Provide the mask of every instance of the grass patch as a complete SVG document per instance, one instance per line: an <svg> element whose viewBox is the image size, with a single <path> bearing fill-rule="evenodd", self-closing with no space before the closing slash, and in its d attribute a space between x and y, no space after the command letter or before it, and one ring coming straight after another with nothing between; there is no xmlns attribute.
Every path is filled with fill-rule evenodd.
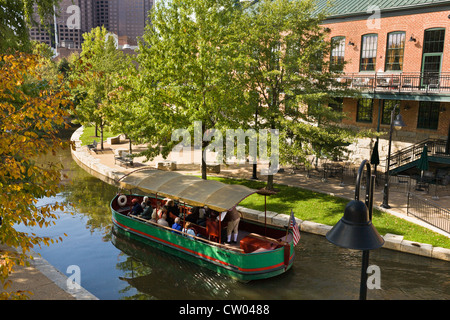
<svg viewBox="0 0 450 320"><path fill-rule="evenodd" d="M94 143L93 142L93 140L96 140L99 144L100 140L100 130L98 130L98 137L95 137L95 126L86 126L84 127L83 128L83 132L80 138L82 145L86 145ZM117 134L104 130L103 133L103 138L105 142L107 138L117 136Z"/></svg>
<svg viewBox="0 0 450 320"><path fill-rule="evenodd" d="M320 193L296 187L291 187L278 184L274 187L280 191L277 194L267 197L267 210L279 213L290 214L291 208L297 218L333 226L342 218L345 207L349 200ZM404 236L404 239L417 242L426 243L438 247L450 248L450 239L428 229L378 210L374 209L373 214L373 223L381 235L391 233ZM259 181L213 177L207 177L211 180L217 180L229 184L239 184L244 185L250 188L259 189L265 187L265 182ZM257 210L264 211L264 196L254 194L243 200L240 204L245 207Z"/></svg>

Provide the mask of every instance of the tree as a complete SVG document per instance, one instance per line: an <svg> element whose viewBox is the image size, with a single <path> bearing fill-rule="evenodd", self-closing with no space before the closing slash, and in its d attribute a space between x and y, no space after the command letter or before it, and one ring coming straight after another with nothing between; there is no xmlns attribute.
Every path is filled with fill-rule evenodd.
<svg viewBox="0 0 450 320"><path fill-rule="evenodd" d="M245 71L239 73L240 80L253 90L258 92L256 105L260 105L257 124L259 128L280 129L282 139L280 139L281 161L286 162L294 157L301 161L319 145L322 152L330 143L335 146L348 143L352 133L337 124L343 116L340 112L335 111L328 107L328 103L333 101L333 95L345 92L342 86L336 81L337 73L330 69L327 60L327 52L331 51L331 42L326 39L327 32L320 24L325 14L321 12L316 12L314 1L286 0L263 0L246 6L243 10L240 25L246 27L240 29L242 65L238 68ZM267 188L273 188L273 175L269 174Z"/></svg>
<svg viewBox="0 0 450 320"><path fill-rule="evenodd" d="M50 86L48 82L42 80L37 72L39 57L22 53L17 53L13 55L0 55L0 188L2 192L0 199L0 213L2 220L2 224L0 228L0 243L13 248L20 248L19 253L0 251L0 279L4 290L9 286L8 275L16 264L22 265L27 264L27 253L36 245L48 245L56 240L48 237L41 237L25 232L16 231L14 226L21 224L28 226L48 226L57 216L51 212L58 208L63 209L63 204L46 205L40 207L36 206L38 199L45 196L55 196L59 191L59 184L61 180L61 165L56 163L41 165L34 160L36 156L57 150L64 145L57 135L58 131L65 126L65 120L68 115L67 109L69 102L66 98L67 93L56 85ZM25 296L22 291L9 298L21 298ZM2 292L0 298L8 298L8 293ZM61 80L55 78L55 83Z"/></svg>
<svg viewBox="0 0 450 320"><path fill-rule="evenodd" d="M239 55L238 42L231 27L240 11L236 9L235 0L191 0L187 1L173 0L156 4L152 12L151 25L148 25L139 46L138 62L140 67L137 75L128 78L118 101L127 103L116 103L123 106L116 119L123 119L133 139L139 141L148 143L148 149L142 153L150 159L160 154L166 156L178 142L170 138L175 129L186 129L194 137L194 130L199 130L203 133L208 131L239 127L247 123L248 113L246 108L241 105L245 91L241 83L235 81L234 59ZM213 141L202 139L201 148L203 153ZM202 156L202 178L207 179L205 160ZM201 122L201 129L195 126Z"/></svg>
<svg viewBox="0 0 450 320"><path fill-rule="evenodd" d="M29 36L28 29L36 23L33 19L34 7L36 4L37 12L40 20L45 26L45 21L48 21L51 16L52 18L54 11L54 6L58 6L60 0L0 0L0 34L2 35L0 38L0 53L12 53L16 50L24 52L31 52L31 44L29 40Z"/></svg>
<svg viewBox="0 0 450 320"><path fill-rule="evenodd" d="M128 69L130 63L121 51L116 48L114 38L108 35L108 31L103 27L98 27L93 29L88 33L83 34L84 40L80 57L73 62L70 74L69 79L74 80L75 84L71 91L76 102L76 114L79 122L84 125L93 123L100 128L101 136L101 148L103 151L103 130L107 122L107 116L110 106L110 92L114 89L113 85L115 78Z"/></svg>

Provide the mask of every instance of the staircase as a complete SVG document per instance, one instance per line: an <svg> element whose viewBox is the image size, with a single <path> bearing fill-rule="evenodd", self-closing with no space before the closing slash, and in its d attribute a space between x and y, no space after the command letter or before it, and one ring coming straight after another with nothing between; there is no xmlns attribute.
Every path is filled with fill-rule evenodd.
<svg viewBox="0 0 450 320"><path fill-rule="evenodd" d="M391 155L389 169L391 175L401 174L409 169L415 168L418 160L420 159L424 146L427 145L428 151L428 157L431 168L433 163L444 167L450 167L450 152L448 144L448 141L441 139L427 139Z"/></svg>

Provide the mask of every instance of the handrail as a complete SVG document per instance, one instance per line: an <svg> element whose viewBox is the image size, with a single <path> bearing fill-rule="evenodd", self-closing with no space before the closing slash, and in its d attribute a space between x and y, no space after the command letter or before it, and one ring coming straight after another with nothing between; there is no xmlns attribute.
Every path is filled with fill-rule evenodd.
<svg viewBox="0 0 450 320"><path fill-rule="evenodd" d="M420 142L410 146L402 150L398 151L390 156L390 165L388 169L392 170L399 167L405 163L409 163L416 160L420 158L422 152L425 145L427 145L428 149L428 154L431 155L450 156L450 154L443 152L437 152L438 148L443 148L445 151L446 140L440 139L431 139L425 139ZM387 156L386 159L387 162Z"/></svg>
<svg viewBox="0 0 450 320"><path fill-rule="evenodd" d="M407 199L407 215L412 215L446 232L450 233L450 210L441 206L435 202L430 200L422 199L412 192L408 192Z"/></svg>
<svg viewBox="0 0 450 320"><path fill-rule="evenodd" d="M416 92L416 91L428 93L450 92L450 72L380 72L382 73L375 72L373 73L344 73L337 78L338 81L352 88L369 91L377 92Z"/></svg>

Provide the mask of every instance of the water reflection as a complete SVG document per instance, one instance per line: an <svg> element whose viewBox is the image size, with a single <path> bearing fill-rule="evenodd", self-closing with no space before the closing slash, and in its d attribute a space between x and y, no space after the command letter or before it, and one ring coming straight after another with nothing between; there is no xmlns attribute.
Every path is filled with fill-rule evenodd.
<svg viewBox="0 0 450 320"><path fill-rule="evenodd" d="M141 298L143 294L149 299L229 299L230 289L226 282L232 283L233 280L190 262L176 257L161 250L158 245L150 246L129 238L124 235L120 229L113 228L112 242L116 247L126 254L128 258L118 266L125 274L119 278L128 283L130 288L136 288L140 293L137 295ZM137 298L135 295L128 298Z"/></svg>
<svg viewBox="0 0 450 320"><path fill-rule="evenodd" d="M41 204L62 201L69 203L73 215L61 211L55 225L45 229L32 230L37 234L58 237L65 233L69 235L60 243L36 250L48 261L64 274L69 265L78 265L81 270L81 285L101 299L195 299L199 300L222 299L250 300L257 299L285 300L300 299L358 299L360 274L361 253L332 245L323 237L304 233L297 247L294 265L290 271L274 278L246 283L242 283L204 268L155 248L127 238L112 229L109 203L118 189L101 181L80 168L72 159L69 150L63 150L52 160L62 162L69 178L65 182L64 190L58 197L42 199ZM371 251L370 264L378 265L381 270L381 290L368 290L367 299L450 299L450 263L383 249Z"/></svg>

